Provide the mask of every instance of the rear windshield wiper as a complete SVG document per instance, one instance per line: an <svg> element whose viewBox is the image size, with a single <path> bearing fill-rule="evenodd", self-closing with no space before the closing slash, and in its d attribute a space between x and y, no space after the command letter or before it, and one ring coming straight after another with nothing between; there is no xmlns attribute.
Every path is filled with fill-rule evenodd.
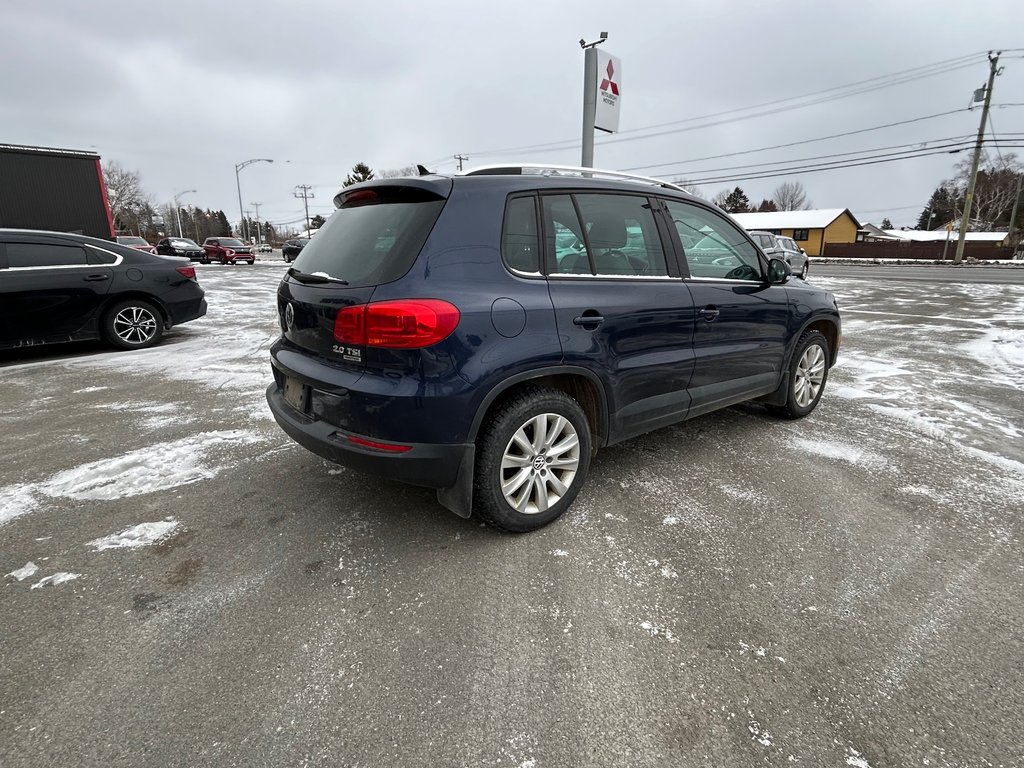
<svg viewBox="0 0 1024 768"><path fill-rule="evenodd" d="M288 275L303 283L334 283L348 286L349 282L340 278L333 277L324 272L304 273L294 267L290 267L288 271Z"/></svg>

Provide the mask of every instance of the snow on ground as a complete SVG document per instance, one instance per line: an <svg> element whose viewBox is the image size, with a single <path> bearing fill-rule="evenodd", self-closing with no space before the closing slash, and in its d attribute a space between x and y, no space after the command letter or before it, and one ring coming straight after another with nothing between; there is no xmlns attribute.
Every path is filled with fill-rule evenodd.
<svg viewBox="0 0 1024 768"><path fill-rule="evenodd" d="M34 562L30 561L23 567L5 574L17 580L21 581L34 575L40 569Z"/></svg>
<svg viewBox="0 0 1024 768"><path fill-rule="evenodd" d="M75 580L81 577L81 573L59 572L43 578L36 583L32 585L31 589L35 589L50 586L56 586L71 581Z"/></svg>
<svg viewBox="0 0 1024 768"><path fill-rule="evenodd" d="M102 551L111 549L132 548L138 548L155 544L166 539L179 527L180 523L172 518L163 521L140 523L116 534L113 534L90 541L86 545L93 547L94 551Z"/></svg>
<svg viewBox="0 0 1024 768"><path fill-rule="evenodd" d="M37 491L47 496L80 499L115 499L156 492L212 478L229 465L225 463L207 463L207 454L222 454L221 447L246 445L258 442L262 439L256 433L240 430L229 430L203 433L191 437L138 449L117 457L91 462L57 473L36 487Z"/></svg>
<svg viewBox="0 0 1024 768"><path fill-rule="evenodd" d="M0 485L0 526L32 511L38 505L30 485L19 484L4 487Z"/></svg>

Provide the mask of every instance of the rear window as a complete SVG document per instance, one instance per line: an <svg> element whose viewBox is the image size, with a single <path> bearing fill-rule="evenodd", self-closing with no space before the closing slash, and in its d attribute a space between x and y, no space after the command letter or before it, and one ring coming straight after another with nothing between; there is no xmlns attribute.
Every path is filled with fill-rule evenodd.
<svg viewBox="0 0 1024 768"><path fill-rule="evenodd" d="M445 202L443 198L424 190L404 187L377 187L354 191L351 196L305 246L295 261L295 268L306 273L322 273L347 281L351 287L364 287L393 281L401 277L409 270L428 236Z"/></svg>

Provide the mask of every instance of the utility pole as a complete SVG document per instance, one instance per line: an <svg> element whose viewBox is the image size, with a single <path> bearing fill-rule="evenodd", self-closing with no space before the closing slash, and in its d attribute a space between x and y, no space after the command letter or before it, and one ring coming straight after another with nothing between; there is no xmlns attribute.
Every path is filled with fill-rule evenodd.
<svg viewBox="0 0 1024 768"><path fill-rule="evenodd" d="M954 257L953 263L958 265L961 261L963 256L966 235L972 211L973 200L985 131L985 126L991 102L994 79L1002 71L998 69L998 62L1001 51L997 51L994 55L989 51L990 72L985 92L985 96L968 185L966 192L957 245Z"/></svg>
<svg viewBox="0 0 1024 768"><path fill-rule="evenodd" d="M458 171L461 172L463 171L463 161L468 161L470 158L461 154L457 154L453 156L458 162Z"/></svg>
<svg viewBox="0 0 1024 768"><path fill-rule="evenodd" d="M596 46L608 39L608 32L602 32L599 40L588 44L583 38L578 42L585 52L584 65L584 80L581 166L593 168L594 137L597 103L597 75L598 63Z"/></svg>
<svg viewBox="0 0 1024 768"><path fill-rule="evenodd" d="M311 185L297 185L293 194L294 197L303 199L305 211L306 229L307 237L310 233L310 228L308 210L308 199L315 198Z"/></svg>
<svg viewBox="0 0 1024 768"><path fill-rule="evenodd" d="M256 213L257 244L262 244L262 232L260 222L259 208L262 203L252 202L250 203L255 207Z"/></svg>

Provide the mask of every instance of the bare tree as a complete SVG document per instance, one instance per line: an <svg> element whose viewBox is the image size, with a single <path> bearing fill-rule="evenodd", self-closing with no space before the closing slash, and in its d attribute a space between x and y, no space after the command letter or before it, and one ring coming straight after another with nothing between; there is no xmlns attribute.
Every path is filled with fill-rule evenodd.
<svg viewBox="0 0 1024 768"><path fill-rule="evenodd" d="M726 206L726 202L732 192L727 189L718 192L711 198L711 202L715 205L724 210Z"/></svg>
<svg viewBox="0 0 1024 768"><path fill-rule="evenodd" d="M773 199L778 209L783 211L802 210L806 210L810 208L811 204L807 199L807 195L806 191L800 182L794 181L787 181L776 188L773 194Z"/></svg>
<svg viewBox="0 0 1024 768"><path fill-rule="evenodd" d="M697 185L692 182L685 179L677 179L672 181L672 183L681 188L688 193L700 198L705 199L702 189Z"/></svg>
<svg viewBox="0 0 1024 768"><path fill-rule="evenodd" d="M989 160L979 169L975 189L969 228L974 231L990 230L997 226L1007 226L1017 190L1017 179L1024 171L1015 154L1009 153L994 160ZM957 174L954 178L944 181L941 186L955 203L956 219L962 218L965 196L971 169L971 158L965 158L955 166Z"/></svg>
<svg viewBox="0 0 1024 768"><path fill-rule="evenodd" d="M389 169L375 172L374 174L376 178L387 178L410 177L414 177L419 175L417 167L414 165L407 166L395 169Z"/></svg>
<svg viewBox="0 0 1024 768"><path fill-rule="evenodd" d="M143 191L138 173L124 168L116 162L111 162L103 168L103 177L107 192L107 197L116 228L120 230L139 229L140 221L140 214L145 212L146 207L153 208L148 197Z"/></svg>

